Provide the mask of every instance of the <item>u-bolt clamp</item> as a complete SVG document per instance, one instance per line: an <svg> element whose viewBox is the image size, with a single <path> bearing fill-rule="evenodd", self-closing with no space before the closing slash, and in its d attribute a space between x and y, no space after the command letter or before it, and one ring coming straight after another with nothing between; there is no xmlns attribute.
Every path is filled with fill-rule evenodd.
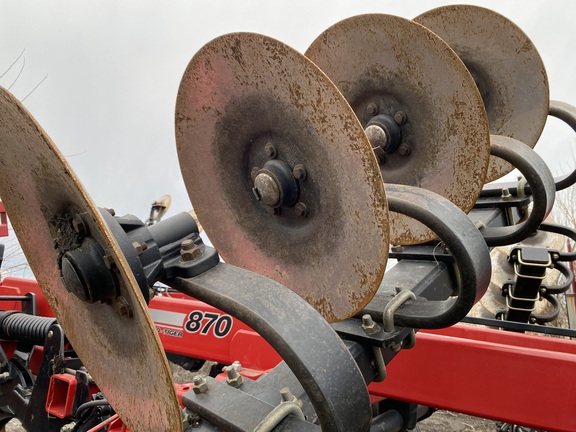
<svg viewBox="0 0 576 432"><path fill-rule="evenodd" d="M391 333L395 331L394 318L394 314L398 308L409 300L417 300L416 296L413 292L408 290L404 290L399 292L385 307L383 313L383 322L384 332Z"/></svg>

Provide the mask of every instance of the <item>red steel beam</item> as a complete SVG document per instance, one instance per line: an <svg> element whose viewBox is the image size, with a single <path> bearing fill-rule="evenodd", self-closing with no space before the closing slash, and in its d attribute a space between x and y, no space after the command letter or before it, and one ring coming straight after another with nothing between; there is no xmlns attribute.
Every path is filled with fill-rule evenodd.
<svg viewBox="0 0 576 432"><path fill-rule="evenodd" d="M3 237L8 236L8 225L6 212L3 204L0 200L0 237Z"/></svg>
<svg viewBox="0 0 576 432"><path fill-rule="evenodd" d="M457 325L450 328L433 331L420 331L417 335L417 345L411 350L403 350L387 367L387 379L380 383L372 383L369 388L371 394L407 401L468 414L546 430L571 432L576 431L576 344L568 340L515 333L461 325Z"/></svg>

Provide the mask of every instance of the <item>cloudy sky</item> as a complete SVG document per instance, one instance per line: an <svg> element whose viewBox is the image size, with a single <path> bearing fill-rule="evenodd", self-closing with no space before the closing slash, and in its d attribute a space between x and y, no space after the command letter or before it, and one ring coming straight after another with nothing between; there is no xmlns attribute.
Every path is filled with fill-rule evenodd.
<svg viewBox="0 0 576 432"><path fill-rule="evenodd" d="M66 156L97 205L115 208L119 214L132 213L142 218L147 217L150 203L168 192L174 200L170 214L191 208L180 174L175 147L173 119L176 94L181 76L190 59L201 46L219 35L237 31L257 32L277 38L301 52L327 27L352 15L374 12L393 14L411 18L429 9L449 3L445 1L334 1L314 2L309 0L243 1L128 1L106 0L88 2L20 0L16 2L3 1L0 16L0 76L24 52L14 66L0 80L0 84L22 99L45 78L38 88L25 100L25 104ZM547 68L552 98L576 104L576 58L574 51L576 36L573 26L576 3L555 0L541 1L530 0L521 2L479 1L472 3L498 11L518 24L537 46ZM571 138L571 130L555 121L551 130L548 126L537 148L556 172L559 168L560 152Z"/></svg>

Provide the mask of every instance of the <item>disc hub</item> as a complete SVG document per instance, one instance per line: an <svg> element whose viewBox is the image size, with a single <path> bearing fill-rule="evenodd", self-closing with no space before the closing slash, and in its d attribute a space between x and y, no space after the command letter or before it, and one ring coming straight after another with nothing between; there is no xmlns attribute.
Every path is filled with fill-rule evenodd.
<svg viewBox="0 0 576 432"><path fill-rule="evenodd" d="M285 162L274 159L266 162L262 168L258 170L254 179L254 186L252 190L256 199L266 206L273 208L286 207L293 207L298 201L300 193L300 189L298 181L294 178L293 171Z"/></svg>

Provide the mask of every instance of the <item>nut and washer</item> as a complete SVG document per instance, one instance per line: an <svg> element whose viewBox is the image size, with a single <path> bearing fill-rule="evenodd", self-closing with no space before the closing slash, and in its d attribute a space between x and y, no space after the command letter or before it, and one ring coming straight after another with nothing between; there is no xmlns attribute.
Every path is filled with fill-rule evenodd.
<svg viewBox="0 0 576 432"><path fill-rule="evenodd" d="M239 374L233 364L230 366L224 367L223 370L226 374L227 376L226 380L227 384L231 386L236 388L240 386L243 382L243 376Z"/></svg>
<svg viewBox="0 0 576 432"><path fill-rule="evenodd" d="M199 375L196 375L193 379L193 390L195 394L199 394L207 392L208 388L208 386L206 380L203 376Z"/></svg>
<svg viewBox="0 0 576 432"><path fill-rule="evenodd" d="M372 318L369 314L366 314L362 316L362 327L364 331L367 335L371 335L379 331L380 327L374 322Z"/></svg>

